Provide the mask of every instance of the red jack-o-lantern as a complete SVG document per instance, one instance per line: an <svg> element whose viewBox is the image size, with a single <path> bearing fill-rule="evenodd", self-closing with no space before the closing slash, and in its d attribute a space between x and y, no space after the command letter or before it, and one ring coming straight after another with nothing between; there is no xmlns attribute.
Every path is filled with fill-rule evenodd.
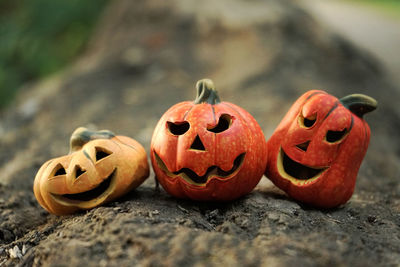
<svg viewBox="0 0 400 267"><path fill-rule="evenodd" d="M353 193L358 171L368 146L370 137L370 130L362 115L375 109L377 104L375 100L367 96L359 94L350 95L339 100L335 97L322 91L313 90L306 93L297 100L281 122L267 143L269 154L266 176L276 185L293 198L300 201L317 207L330 208L346 203Z"/></svg>
<svg viewBox="0 0 400 267"><path fill-rule="evenodd" d="M149 175L149 168L146 153L143 147L133 139L123 136L116 136L109 131L91 132L84 128L78 128L71 136L70 144L71 154L47 161L39 170L34 180L34 193L41 206L50 212L59 215L72 213L78 210L90 209L115 199L125 194L134 188L138 187Z"/></svg>
<svg viewBox="0 0 400 267"><path fill-rule="evenodd" d="M243 109L228 102L221 102L211 80L205 79L197 82L197 99L193 102L185 102L179 103L170 108L162 117L158 123L153 134L151 145L151 158L156 177L166 191L175 197L202 200L228 201L249 193L257 184L263 175L267 156L265 139L261 129L253 117Z"/></svg>

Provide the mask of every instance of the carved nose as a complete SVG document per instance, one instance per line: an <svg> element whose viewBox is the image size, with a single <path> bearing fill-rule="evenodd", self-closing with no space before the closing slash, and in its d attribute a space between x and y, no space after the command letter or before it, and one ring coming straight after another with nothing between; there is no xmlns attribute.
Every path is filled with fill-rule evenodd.
<svg viewBox="0 0 400 267"><path fill-rule="evenodd" d="M80 176L86 172L87 171L83 169L78 165L75 166L75 172L74 170L75 174L75 177L76 179L80 177L78 176Z"/></svg>
<svg viewBox="0 0 400 267"><path fill-rule="evenodd" d="M310 143L310 141L306 141L306 142L296 145L297 147L304 151L307 151L308 147Z"/></svg>
<svg viewBox="0 0 400 267"><path fill-rule="evenodd" d="M197 135L190 148L190 149L194 150L205 151L205 148L199 136Z"/></svg>

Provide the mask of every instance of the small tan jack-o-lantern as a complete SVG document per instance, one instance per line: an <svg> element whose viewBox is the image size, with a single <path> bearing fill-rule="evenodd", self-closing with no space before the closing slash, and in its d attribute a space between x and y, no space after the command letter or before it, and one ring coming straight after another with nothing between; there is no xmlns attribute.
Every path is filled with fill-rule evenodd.
<svg viewBox="0 0 400 267"><path fill-rule="evenodd" d="M34 180L34 193L41 206L50 212L58 215L69 214L79 210L90 209L111 201L125 194L129 191L139 186L149 175L149 167L145 150L136 140L123 136L116 136L110 131L104 131L93 132L82 127L75 130L70 139L70 154L47 161L39 170Z"/></svg>

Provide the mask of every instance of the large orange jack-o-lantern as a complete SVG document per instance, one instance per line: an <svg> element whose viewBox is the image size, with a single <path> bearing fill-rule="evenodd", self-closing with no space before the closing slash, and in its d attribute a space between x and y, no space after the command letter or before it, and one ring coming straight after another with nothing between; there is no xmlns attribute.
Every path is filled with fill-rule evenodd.
<svg viewBox="0 0 400 267"><path fill-rule="evenodd" d="M185 102L179 103L170 108L162 117L158 123L153 134L151 145L151 158L156 177L166 191L175 197L199 200L208 200L225 201L234 199L250 192L257 184L261 178L265 169L267 155L265 138L260 127L253 117L243 109L228 102L221 102L211 80L205 79L197 82L197 99L193 102Z"/></svg>
<svg viewBox="0 0 400 267"><path fill-rule="evenodd" d="M346 203L353 193L358 171L369 144L370 130L368 125L362 117L366 113L375 109L377 105L375 100L367 96L359 94L350 95L339 100L333 96L321 91L314 90L306 93L297 100L281 122L267 143L269 154L266 176L276 185L293 198L300 201L317 207L330 208Z"/></svg>
<svg viewBox="0 0 400 267"><path fill-rule="evenodd" d="M71 154L47 161L39 170L34 180L34 193L41 206L50 212L58 215L69 214L81 209L90 209L115 199L125 194L129 191L139 186L149 175L149 168L145 150L139 143L132 139L124 136L116 136L109 131L92 132L84 128L78 128L71 136L70 144Z"/></svg>

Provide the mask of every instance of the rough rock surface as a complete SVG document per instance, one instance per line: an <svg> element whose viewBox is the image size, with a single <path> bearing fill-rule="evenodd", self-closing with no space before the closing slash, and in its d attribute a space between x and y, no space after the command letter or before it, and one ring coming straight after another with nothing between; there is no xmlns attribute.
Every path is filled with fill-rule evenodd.
<svg viewBox="0 0 400 267"><path fill-rule="evenodd" d="M13 107L3 112L0 122L0 266L132 266L136 265L219 266L291 266L332 265L373 266L377 265L396 266L400 263L400 189L399 176L400 141L397 134L400 128L399 89L391 83L381 69L378 62L349 44L340 37L321 28L294 0L227 1L163 0L137 1L122 0L113 2L106 11L86 55L69 69L25 91ZM264 178L254 192L232 203L202 203L172 198L163 191L154 191L153 175L139 188L116 202L80 214L58 217L47 213L36 202L32 190L35 173L47 159L67 153L69 136L76 127L93 125L135 138L148 149L153 128L164 111L175 103L195 98L194 82L204 77L212 78L219 90L221 98L244 107L258 120L268 138L293 101L308 89L323 89L339 97L356 92L368 94L378 100L380 109L366 116L372 130L371 144L359 174L355 194L345 206L330 210L316 210L293 201Z"/></svg>

